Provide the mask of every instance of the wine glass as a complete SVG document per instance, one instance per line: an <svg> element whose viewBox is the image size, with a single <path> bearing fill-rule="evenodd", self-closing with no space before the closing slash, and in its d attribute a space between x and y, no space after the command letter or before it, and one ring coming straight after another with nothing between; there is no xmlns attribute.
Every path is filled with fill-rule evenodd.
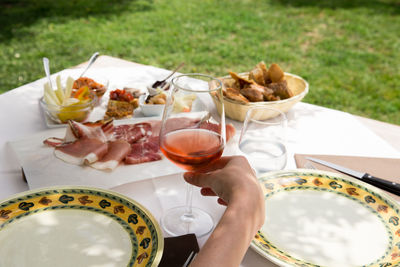
<svg viewBox="0 0 400 267"><path fill-rule="evenodd" d="M160 149L167 158L181 168L188 171L200 171L206 166L221 157L226 142L224 109L219 115L212 106L212 101L206 101L210 94L217 94L216 100L222 100L222 82L219 80L210 76L202 74L183 74L172 79L172 88L166 102L163 115L160 133ZM203 236L211 232L214 226L214 222L211 216L205 211L196 207L192 207L192 198L193 186L187 183L186 196L186 206L175 207L167 211L161 219L161 224L164 230L169 234L175 236L192 233L199 237Z"/></svg>
<svg viewBox="0 0 400 267"><path fill-rule="evenodd" d="M243 155L247 158L250 164L256 172L258 174L265 172L284 169L286 165L287 161L286 136L287 126L287 119L285 114L280 110L273 108L261 106L256 106L247 111L239 141L239 149Z"/></svg>

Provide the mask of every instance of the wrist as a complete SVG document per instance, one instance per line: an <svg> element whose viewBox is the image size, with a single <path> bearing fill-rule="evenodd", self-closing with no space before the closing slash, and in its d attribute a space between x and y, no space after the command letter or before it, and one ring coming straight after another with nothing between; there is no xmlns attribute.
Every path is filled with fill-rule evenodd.
<svg viewBox="0 0 400 267"><path fill-rule="evenodd" d="M261 188L256 180L252 180L246 185L232 191L232 195L227 208L236 214L240 214L240 219L247 222L248 224L252 226L255 233L259 230L264 222L265 216L265 206L264 195Z"/></svg>

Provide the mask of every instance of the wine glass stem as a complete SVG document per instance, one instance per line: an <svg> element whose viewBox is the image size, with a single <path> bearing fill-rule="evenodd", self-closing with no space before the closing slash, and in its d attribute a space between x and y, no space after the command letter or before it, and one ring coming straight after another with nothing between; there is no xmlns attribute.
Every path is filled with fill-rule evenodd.
<svg viewBox="0 0 400 267"><path fill-rule="evenodd" d="M186 184L186 207L185 212L183 215L183 216L182 220L186 222L191 222L194 218L192 211L192 205L193 191L193 187L191 184L187 183Z"/></svg>

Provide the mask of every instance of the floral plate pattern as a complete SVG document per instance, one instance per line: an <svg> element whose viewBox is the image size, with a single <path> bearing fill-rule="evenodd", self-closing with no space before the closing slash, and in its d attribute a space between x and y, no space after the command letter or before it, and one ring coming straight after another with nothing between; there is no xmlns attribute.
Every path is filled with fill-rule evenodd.
<svg viewBox="0 0 400 267"><path fill-rule="evenodd" d="M268 209L268 200L272 197L280 193L301 192L298 190L305 190L317 192L327 192L336 194L349 200L354 201L370 212L374 216L378 217L380 222L383 224L388 237L388 242L384 254L369 263L360 266L376 266L380 267L399 266L400 262L400 207L398 203L382 191L374 187L353 178L339 174L324 171L301 169L294 171L284 171L272 172L262 175L259 179L265 196L266 204L266 209ZM272 243L266 234L261 229L252 241L251 246L254 250L264 257L281 266L322 266L292 255ZM282 212L285 212L285 207L282 207Z"/></svg>
<svg viewBox="0 0 400 267"><path fill-rule="evenodd" d="M164 243L161 230L155 218L143 207L135 201L117 193L101 189L86 187L73 186L75 187L55 187L29 191L20 194L0 202L0 232L18 220L37 213L46 211L75 210L91 212L104 215L110 218L121 226L129 236L132 249L130 259L127 266L157 266L161 259Z"/></svg>

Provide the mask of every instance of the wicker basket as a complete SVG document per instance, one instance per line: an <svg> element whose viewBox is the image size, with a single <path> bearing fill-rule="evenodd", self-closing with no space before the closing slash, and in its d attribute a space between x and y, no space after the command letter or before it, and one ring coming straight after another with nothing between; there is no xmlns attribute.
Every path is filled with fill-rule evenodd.
<svg viewBox="0 0 400 267"><path fill-rule="evenodd" d="M224 96L224 104L225 112L226 116L232 119L239 121L244 121L247 112L251 107L258 106L266 106L280 110L286 112L295 104L303 99L308 92L309 88L308 84L305 80L298 76L290 73L285 73L285 78L288 84L289 89L293 92L294 96L290 98L282 100L274 101L254 102L246 103L248 104L239 103ZM225 87L233 83L233 79L229 76L219 78L223 83ZM219 101L215 101L217 96L218 95L212 95L213 100L216 106L219 113L221 113L221 104ZM260 119L266 119L278 115L274 113L269 114L265 113L260 115ZM248 73L240 73L239 76L248 76Z"/></svg>

